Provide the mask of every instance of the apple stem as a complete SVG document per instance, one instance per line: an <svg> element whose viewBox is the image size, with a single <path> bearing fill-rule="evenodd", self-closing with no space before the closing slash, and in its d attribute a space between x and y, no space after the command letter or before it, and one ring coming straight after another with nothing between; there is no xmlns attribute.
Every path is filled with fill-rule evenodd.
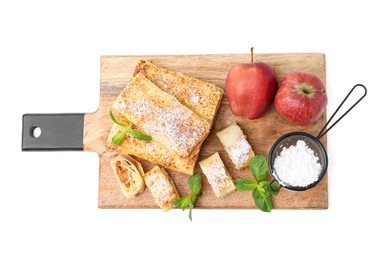
<svg viewBox="0 0 390 260"><path fill-rule="evenodd" d="M253 47L251 47L251 63L253 63Z"/></svg>

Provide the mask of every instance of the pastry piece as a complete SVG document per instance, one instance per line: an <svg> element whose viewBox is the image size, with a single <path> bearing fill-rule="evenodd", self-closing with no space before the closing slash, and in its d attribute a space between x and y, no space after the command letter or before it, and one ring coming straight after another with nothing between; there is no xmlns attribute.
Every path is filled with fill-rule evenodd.
<svg viewBox="0 0 390 260"><path fill-rule="evenodd" d="M199 111L199 115L213 123L217 111L223 96L223 91L219 88L212 84L189 78L179 73L172 72L145 61L139 61L135 70L135 75L139 73L144 74L152 80L160 77L160 89L163 84L164 86L163 90L182 100L182 103L194 111ZM119 146L114 146L111 141L112 137L124 129L114 123L108 137L107 146L128 154L134 155L179 172L192 175L194 171L195 165L199 155L201 144L197 145L188 157L182 157L169 150L154 140L147 142L139 140L128 134ZM189 90L188 81L194 81L191 87L193 93L199 93L199 102L191 103L192 99L185 102L185 95L190 95L190 93L184 94ZM129 120L119 113L117 120L123 123L129 124ZM156 79L153 83L159 84ZM206 93L206 96L202 96L202 93ZM176 83L171 85L170 81ZM196 102L197 97L193 98Z"/></svg>
<svg viewBox="0 0 390 260"><path fill-rule="evenodd" d="M254 156L254 153L251 146L246 139L246 137L240 127L235 123L234 123L229 126L221 131L217 132L217 136L223 145L231 160L235 166L235 168L239 170L249 166L250 159Z"/></svg>
<svg viewBox="0 0 390 260"><path fill-rule="evenodd" d="M136 76L131 78L130 82L118 97L113 106L113 108L118 110L132 123L139 127L144 134L152 136L153 139L168 149L176 153L180 156L186 157L190 155L193 149L206 138L210 130L210 123L179 102L175 97L163 91L141 74L137 74Z"/></svg>
<svg viewBox="0 0 390 260"><path fill-rule="evenodd" d="M223 96L223 90L215 85L210 83L204 82L198 79L192 78L179 73L174 72L156 65L147 61L140 60L136 66L134 73L133 75L142 74L161 89L177 98L179 102L186 106L209 122L211 127Z"/></svg>
<svg viewBox="0 0 390 260"><path fill-rule="evenodd" d="M150 190L156 202L160 208L164 211L168 211L174 207L173 201L180 197L173 182L168 174L165 169L158 167L160 166L155 166L155 167L146 173L145 172L144 178L146 185Z"/></svg>
<svg viewBox="0 0 390 260"><path fill-rule="evenodd" d="M142 177L144 174L141 164L131 157L118 156L110 160L110 164L112 169L121 189L122 193L127 197L133 197L140 193L144 191L145 186L144 181Z"/></svg>
<svg viewBox="0 0 390 260"><path fill-rule="evenodd" d="M201 144L194 148L190 156L186 157L180 157L174 152L167 149L163 146L157 142L153 140L147 142L138 139L134 137L129 133L126 134L126 138L121 142L119 146L115 146L111 141L112 137L119 133L123 128L115 124L114 124L109 134L108 139L106 145L124 153L133 155L147 160L178 172L190 175L192 175L198 158ZM120 123L129 124L129 120L120 114L116 118ZM136 126L132 127L137 130Z"/></svg>
<svg viewBox="0 0 390 260"><path fill-rule="evenodd" d="M203 172L207 178L216 196L219 198L223 197L229 194L235 190L235 187L231 177L219 155L217 151L216 153L205 159L199 162Z"/></svg>

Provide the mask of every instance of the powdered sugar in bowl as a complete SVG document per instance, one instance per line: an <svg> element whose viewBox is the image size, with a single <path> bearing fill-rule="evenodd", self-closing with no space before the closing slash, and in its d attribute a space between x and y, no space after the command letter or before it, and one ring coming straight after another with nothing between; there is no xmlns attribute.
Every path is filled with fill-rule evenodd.
<svg viewBox="0 0 390 260"><path fill-rule="evenodd" d="M273 177L273 182L277 181L280 186L290 190L298 191L302 191L315 187L322 179L326 172L328 164L328 159L326 151L319 139L305 132L291 132L279 138L273 145L270 150L268 162L270 172Z"/></svg>
<svg viewBox="0 0 390 260"><path fill-rule="evenodd" d="M320 140L326 133L330 130L348 113L366 96L367 90L365 86L361 84L356 84L350 91L321 130L317 137L304 132L294 132L288 133L279 138L273 145L270 150L268 158L268 166L273 179L270 184L270 189L275 190L273 183L278 182L280 186L290 190L299 191L303 191L314 187L321 181L325 174L328 166L328 159L326 151ZM329 127L328 126L345 102L350 96L353 91L359 87L364 91L361 97Z"/></svg>

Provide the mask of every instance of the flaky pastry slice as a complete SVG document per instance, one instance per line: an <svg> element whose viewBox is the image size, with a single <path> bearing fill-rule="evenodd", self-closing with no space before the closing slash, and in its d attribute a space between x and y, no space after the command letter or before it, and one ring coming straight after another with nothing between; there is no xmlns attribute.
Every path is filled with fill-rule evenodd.
<svg viewBox="0 0 390 260"><path fill-rule="evenodd" d="M120 155L110 160L110 164L114 174L118 182L122 192L124 196L129 197L133 197L140 193L144 191L145 186L144 181L142 175L144 175L143 169L140 163L131 157L129 156L124 156Z"/></svg>
<svg viewBox="0 0 390 260"><path fill-rule="evenodd" d="M166 92L177 98L179 102L186 106L209 122L211 127L223 96L223 90L215 85L201 80L186 76L181 73L171 71L144 60L140 60L137 64L133 75L142 74L161 89Z"/></svg>
<svg viewBox="0 0 390 260"><path fill-rule="evenodd" d="M129 133L126 134L126 138L117 146L114 145L111 140L113 136L124 130L121 126L114 124L109 134L108 139L106 144L107 146L115 149L127 154L130 154L157 164L184 174L192 175L197 161L201 144L194 148L191 154L187 157L183 157L179 156L174 152L165 148L164 146L153 140L145 142L134 137ZM129 124L129 120L119 113L116 118L119 122L127 125ZM137 130L136 126L132 127Z"/></svg>
<svg viewBox="0 0 390 260"><path fill-rule="evenodd" d="M254 156L254 153L251 146L247 140L246 137L241 129L236 123L232 123L231 125L221 131L217 132L217 136L223 145L229 157L235 166L235 168L239 170L249 166L250 159Z"/></svg>
<svg viewBox="0 0 390 260"><path fill-rule="evenodd" d="M224 164L220 157L218 151L209 157L199 162L201 168L213 190L215 194L219 199L231 193L236 189L233 182L231 177Z"/></svg>
<svg viewBox="0 0 390 260"><path fill-rule="evenodd" d="M131 78L129 83L126 87L120 94L112 107L117 110L127 118L132 123L141 129L143 133L150 136L156 141L168 149L183 157L189 156L193 150L198 144L202 143L209 133L210 129L210 123L179 102L175 97L162 90L141 74L137 74L136 76Z"/></svg>
<svg viewBox="0 0 390 260"><path fill-rule="evenodd" d="M149 171L145 173L144 178L146 185L150 190L158 206L164 211L168 211L174 207L173 201L180 197L174 184L168 173L166 172L164 168L160 168L159 166L156 166Z"/></svg>
<svg viewBox="0 0 390 260"><path fill-rule="evenodd" d="M195 79L191 78L180 73L174 72L158 66L147 61L139 60L133 75L140 74L144 75L161 89L174 96L183 104L205 119L210 123L210 127L215 118L223 96L223 91L215 85ZM109 134L107 142L107 146L128 154L134 155L173 170L186 174L192 175L194 171L195 165L199 155L201 144L195 147L189 156L185 157L177 155L176 153L166 148L154 140L147 142L139 140L128 134L122 143L118 146L115 146L110 139L124 129L114 123ZM129 120L119 113L116 119L122 123L129 124Z"/></svg>

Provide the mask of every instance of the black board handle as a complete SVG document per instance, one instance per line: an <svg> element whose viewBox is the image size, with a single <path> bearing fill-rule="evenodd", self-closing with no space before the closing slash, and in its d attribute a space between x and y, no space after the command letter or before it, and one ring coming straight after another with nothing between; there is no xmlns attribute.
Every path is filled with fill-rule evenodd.
<svg viewBox="0 0 390 260"><path fill-rule="evenodd" d="M69 114L64 113L64 114L23 114L22 141L22 151L72 151L83 150L84 113L77 113Z"/></svg>

